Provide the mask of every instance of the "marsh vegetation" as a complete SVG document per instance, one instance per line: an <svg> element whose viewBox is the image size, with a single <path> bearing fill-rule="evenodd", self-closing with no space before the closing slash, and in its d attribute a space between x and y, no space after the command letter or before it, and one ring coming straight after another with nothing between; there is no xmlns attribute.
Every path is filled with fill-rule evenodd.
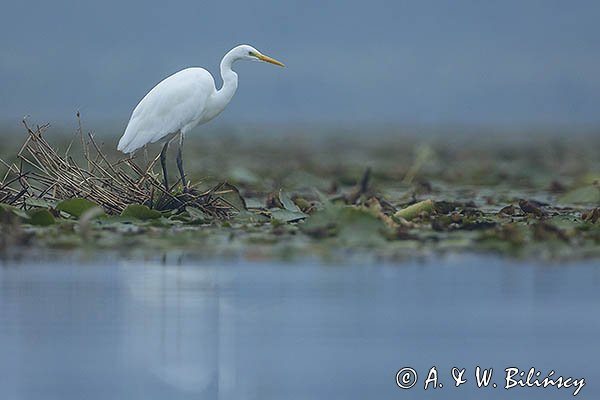
<svg viewBox="0 0 600 400"><path fill-rule="evenodd" d="M103 251L138 257L158 256L169 253L197 256L249 256L257 258L363 256L390 259L404 258L443 252L492 252L516 257L581 258L600 257L600 160L595 151L600 143L597 135L562 136L526 135L510 137L481 133L476 138L452 134L433 136L357 132L321 135L302 132L287 132L283 135L253 134L189 135L185 159L194 191L185 195L176 184L168 194L162 187L154 146L131 160L118 157L110 138L98 139L82 130L72 135L31 126L28 132L21 132L23 147L4 148L1 152L5 165L4 181L0 187L0 244L3 256L24 256L48 252Z"/></svg>

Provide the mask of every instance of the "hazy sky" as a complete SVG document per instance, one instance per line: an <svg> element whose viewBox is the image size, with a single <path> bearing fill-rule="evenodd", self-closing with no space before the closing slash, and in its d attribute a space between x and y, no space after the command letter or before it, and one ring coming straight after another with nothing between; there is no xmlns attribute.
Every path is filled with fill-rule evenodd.
<svg viewBox="0 0 600 400"><path fill-rule="evenodd" d="M126 122L133 107L153 85L166 76L188 66L204 66L216 75L222 54L238 43L248 43L288 64L286 70L260 63L237 63L240 86L230 106L219 119L230 122L331 122L350 124L357 122L503 124L600 124L600 1L464 1L385 1L381 0L309 1L124 1L105 0L96 2L55 0L3 2L0 14L0 120L17 120L27 113L37 120L70 120L77 109L89 118Z"/></svg>

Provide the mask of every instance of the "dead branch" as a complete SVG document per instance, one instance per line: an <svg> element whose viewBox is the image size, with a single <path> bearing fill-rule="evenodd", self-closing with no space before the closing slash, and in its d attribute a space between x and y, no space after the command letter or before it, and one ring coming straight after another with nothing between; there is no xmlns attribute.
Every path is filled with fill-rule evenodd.
<svg viewBox="0 0 600 400"><path fill-rule="evenodd" d="M204 193L193 192L182 194L174 194L165 190L157 174L153 172L158 156L144 168L139 168L132 156L111 162L91 133L84 135L78 112L78 125L77 132L80 138L80 153L85 164L80 166L72 156L75 149L73 140L63 155L47 142L44 133L50 125L32 127L24 120L22 120L28 136L17 154L17 163L10 164L0 160L7 170L0 184L0 202L27 209L27 200L31 198L56 201L77 197L89 199L99 205L109 214L120 214L129 204L144 204L159 210L183 210L187 207L197 207L209 216L217 218L227 218L233 208L220 195L222 184Z"/></svg>

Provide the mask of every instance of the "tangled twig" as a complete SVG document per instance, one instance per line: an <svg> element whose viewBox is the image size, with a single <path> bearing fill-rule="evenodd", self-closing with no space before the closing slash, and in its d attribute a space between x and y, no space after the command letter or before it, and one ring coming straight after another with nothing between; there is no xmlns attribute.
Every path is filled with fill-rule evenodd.
<svg viewBox="0 0 600 400"><path fill-rule="evenodd" d="M56 201L78 197L89 199L99 205L109 214L120 214L129 204L144 204L159 210L172 209L184 209L189 206L199 208L207 215L218 218L226 218L232 208L222 196L223 183L204 193L194 192L176 195L165 190L157 175L152 172L158 156L144 168L137 165L133 157L128 157L111 163L91 133L84 135L80 122L78 127L85 167L80 166L70 154L73 143L69 145L63 156L45 140L44 133L49 125L39 125L33 128L23 119L27 135L25 142L17 154L17 162L10 164L0 160L7 170L0 184L0 202L23 208L33 199Z"/></svg>

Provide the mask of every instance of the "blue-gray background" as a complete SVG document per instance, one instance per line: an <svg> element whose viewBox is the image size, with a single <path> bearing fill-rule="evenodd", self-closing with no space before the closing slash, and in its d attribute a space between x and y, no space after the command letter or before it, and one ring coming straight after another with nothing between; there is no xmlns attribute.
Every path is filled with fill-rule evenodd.
<svg viewBox="0 0 600 400"><path fill-rule="evenodd" d="M216 74L221 56L236 43L249 43L289 65L285 70L255 62L237 66L241 81L238 93L220 121L267 123L329 122L345 124L364 122L444 124L448 123L506 125L540 124L553 125L597 125L600 121L600 3L596 1L382 1L312 1L122 1L108 0L92 2L58 0L3 2L0 17L0 121L16 121L28 113L37 120L70 121L78 109L89 119L125 123L134 105L160 79L187 66L203 66Z"/></svg>

